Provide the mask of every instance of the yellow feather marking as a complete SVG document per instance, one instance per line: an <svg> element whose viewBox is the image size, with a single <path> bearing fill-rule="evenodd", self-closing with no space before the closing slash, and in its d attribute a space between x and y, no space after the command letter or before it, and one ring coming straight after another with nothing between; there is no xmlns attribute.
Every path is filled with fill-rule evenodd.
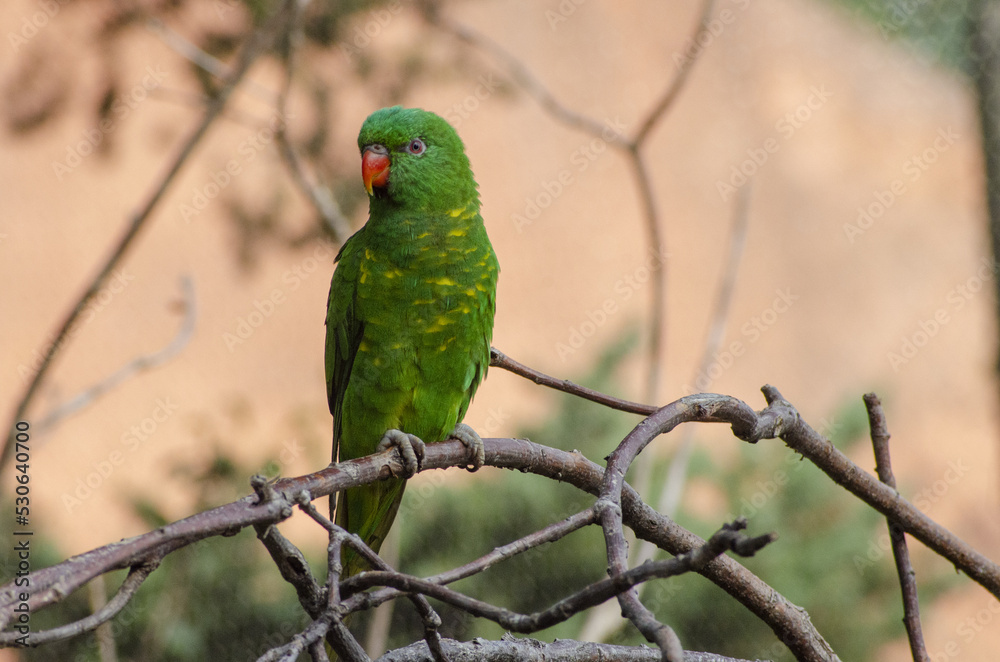
<svg viewBox="0 0 1000 662"><path fill-rule="evenodd" d="M361 352L367 352L370 348L368 344L365 340L363 340L359 343L358 347L358 351Z"/></svg>
<svg viewBox="0 0 1000 662"><path fill-rule="evenodd" d="M470 297L475 295L475 291L473 288L469 288L464 291L464 292L467 296L471 296Z"/></svg>
<svg viewBox="0 0 1000 662"><path fill-rule="evenodd" d="M442 277L435 279L428 279L426 282L430 284L433 284L445 286L453 286L457 283L452 279L448 277Z"/></svg>
<svg viewBox="0 0 1000 662"><path fill-rule="evenodd" d="M422 239L427 237L431 235L431 233L429 232L424 232L414 237L417 239Z"/></svg>
<svg viewBox="0 0 1000 662"><path fill-rule="evenodd" d="M468 205L462 206L464 207L454 209L448 212L451 217L457 217L465 211Z"/></svg>
<svg viewBox="0 0 1000 662"><path fill-rule="evenodd" d="M455 320L451 319L446 315L439 315L434 321L432 325L425 330L425 332L430 333L439 332L449 325L455 323Z"/></svg>
<svg viewBox="0 0 1000 662"><path fill-rule="evenodd" d="M456 228L449 231L448 235L458 237L466 236L466 231L460 228Z"/></svg>

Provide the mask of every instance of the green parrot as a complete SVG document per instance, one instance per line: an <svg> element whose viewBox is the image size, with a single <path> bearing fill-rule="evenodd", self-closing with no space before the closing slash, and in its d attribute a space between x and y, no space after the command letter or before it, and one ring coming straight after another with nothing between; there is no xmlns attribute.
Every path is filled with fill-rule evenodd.
<svg viewBox="0 0 1000 662"><path fill-rule="evenodd" d="M489 364L499 266L480 214L478 188L460 137L444 119L425 110L395 106L375 111L365 121L358 137L364 185L369 195L369 219L365 225L346 241L337 257L329 295L326 328L325 364L328 400L333 419L333 462L357 458L398 445L411 475L417 468L424 444L457 438L470 448L470 464L474 470L483 464L483 440L462 420ZM404 491L405 479L392 478L369 485L349 489L330 499L337 524L361 537L377 553L393 522ZM342 579L369 568L355 552L345 549Z"/></svg>

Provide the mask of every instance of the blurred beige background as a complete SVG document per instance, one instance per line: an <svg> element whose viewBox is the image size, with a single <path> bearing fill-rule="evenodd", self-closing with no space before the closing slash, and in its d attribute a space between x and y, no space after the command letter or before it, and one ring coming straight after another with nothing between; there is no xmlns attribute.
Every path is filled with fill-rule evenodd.
<svg viewBox="0 0 1000 662"><path fill-rule="evenodd" d="M814 0L719 0L716 10L732 17L704 47L687 88L646 146L667 245L667 320L662 403L698 389L730 394L761 408L760 385L775 384L815 428L822 428L844 402L876 389L886 405L899 484L928 514L995 559L999 557L997 392L991 369L997 350L978 127L970 82L883 38L877 29ZM335 247L318 244L266 252L248 274L235 263L237 236L223 218L229 198L290 203L280 222L299 232L312 222L311 210L285 176L273 144L251 142L273 114L268 95L280 87L278 66L260 61L169 191L107 292L58 358L29 421L134 359L169 344L181 323L179 279L190 275L196 290L198 320L192 342L168 364L143 373L33 441L34 522L72 554L143 531L143 524L122 509L122 498L147 494L176 519L191 513L190 497L170 475L173 466L208 458L217 442L251 467L279 457L285 476L316 470L329 462L329 422L323 380L324 309ZM500 64L428 29L404 2L388 21L373 13L356 27L379 26L365 50L402 57L420 47L446 74L410 90L402 101L444 114L460 129L480 185L487 225L502 266L494 344L517 360L559 377L580 377L622 331L646 319L650 296L642 265L649 258L635 185L622 155L554 121L514 85ZM118 65L134 102L113 116L114 149L84 156L68 171L57 167L96 125L92 114L71 111L43 132L0 136L0 331L0 401L7 421L40 352L200 114L185 98L198 93L185 60L147 34ZM446 11L514 52L568 107L632 132L673 75L700 6L693 2L590 2L480 2L451 4ZM0 82L11 79L21 59L53 49L84 58L72 72L48 71L36 84L76 108L91 107L98 92L89 16L83 7L63 5L25 44L0 46ZM753 172L748 238L723 345L741 350L706 382L693 380L722 266L735 196L723 191L741 165ZM923 616L931 653L958 646L957 660L990 659L1000 644L996 601L965 581ZM374 85L362 88L343 53L329 52L327 74L335 90L331 122L343 180L361 192L354 139L367 112L391 101L395 72L375 72ZM505 372L492 372L465 420L487 437L510 435L550 411L551 394ZM184 211L233 158L240 172L194 217ZM0 24L16 34L41 5L21 0L0 5ZM642 399L643 367L635 359L622 397ZM722 454L739 443L720 427L702 435ZM292 95L291 133L318 120L299 111ZM198 23L233 21L206 4ZM873 470L869 449L860 444L855 460ZM882 659L908 659L902 641ZM232 341L250 321L259 322L241 343ZM667 453L677 442L665 437L656 450ZM983 624L969 636L967 618ZM457 51L462 70L449 69ZM610 299L614 314L598 314Z"/></svg>

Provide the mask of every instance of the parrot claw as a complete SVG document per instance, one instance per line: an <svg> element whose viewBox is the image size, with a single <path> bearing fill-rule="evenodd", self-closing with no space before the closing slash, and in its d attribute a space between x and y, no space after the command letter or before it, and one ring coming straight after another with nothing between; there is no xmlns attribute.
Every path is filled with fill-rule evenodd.
<svg viewBox="0 0 1000 662"><path fill-rule="evenodd" d="M380 452L393 447L398 448L404 465L404 477L412 477L418 471L425 452L425 443L417 436L403 432L397 429L390 429L384 434L375 451Z"/></svg>
<svg viewBox="0 0 1000 662"><path fill-rule="evenodd" d="M485 459L485 451L482 439L478 433L468 425L464 423L459 423L449 437L459 441L469 449L469 460L466 467L470 472L474 472L483 466Z"/></svg>

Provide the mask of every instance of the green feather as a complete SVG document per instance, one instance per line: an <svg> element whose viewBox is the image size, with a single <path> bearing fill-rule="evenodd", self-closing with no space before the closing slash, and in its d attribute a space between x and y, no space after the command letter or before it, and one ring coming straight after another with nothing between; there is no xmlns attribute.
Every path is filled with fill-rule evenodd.
<svg viewBox="0 0 1000 662"><path fill-rule="evenodd" d="M371 145L385 146L390 159L388 183L370 196L369 221L345 243L338 256L328 302L326 349L326 375L329 405L333 418L333 460L343 461L371 454L386 431L396 428L430 443L445 440L462 420L488 368L499 266L482 221L476 183L460 138L446 121L431 112L395 107L378 110L363 123L358 142L361 152ZM339 496L336 523L361 536L376 552L388 532L402 497L405 481L392 479L346 491ZM365 564L353 553L345 553L345 578L365 568ZM405 148L418 137L427 148L420 154L411 153Z"/></svg>

